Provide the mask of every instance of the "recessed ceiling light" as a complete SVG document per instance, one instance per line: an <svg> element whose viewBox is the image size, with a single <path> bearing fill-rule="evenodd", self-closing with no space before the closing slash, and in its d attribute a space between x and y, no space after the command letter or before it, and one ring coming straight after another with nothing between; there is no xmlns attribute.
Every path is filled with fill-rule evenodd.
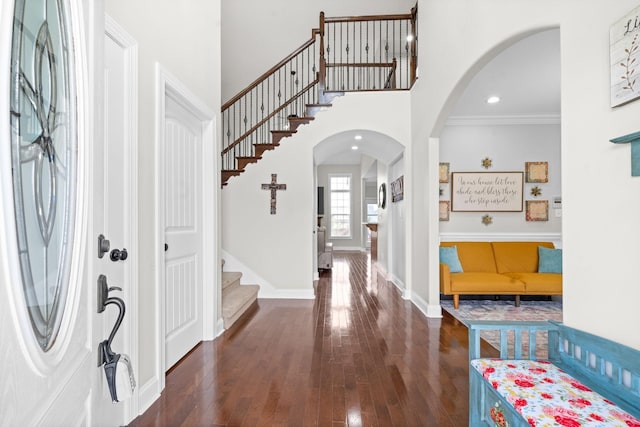
<svg viewBox="0 0 640 427"><path fill-rule="evenodd" d="M487 100L486 102L490 104L494 104L499 102L500 100L501 99L497 96L490 96Z"/></svg>
<svg viewBox="0 0 640 427"><path fill-rule="evenodd" d="M354 145L350 148L353 150L358 150L359 147L356 145Z"/></svg>
<svg viewBox="0 0 640 427"><path fill-rule="evenodd" d="M361 140L362 138L362 136L360 135L355 135L354 138L356 140Z"/></svg>

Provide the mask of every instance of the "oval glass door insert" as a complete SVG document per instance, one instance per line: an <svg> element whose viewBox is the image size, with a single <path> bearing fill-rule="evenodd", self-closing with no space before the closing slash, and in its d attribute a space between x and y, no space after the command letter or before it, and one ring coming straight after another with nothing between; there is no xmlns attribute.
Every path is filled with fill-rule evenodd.
<svg viewBox="0 0 640 427"><path fill-rule="evenodd" d="M14 205L22 289L34 335L41 349L46 352L53 346L60 329L68 293L74 231L77 170L77 148L75 87L72 46L64 0L16 0L12 38L10 104Z"/></svg>

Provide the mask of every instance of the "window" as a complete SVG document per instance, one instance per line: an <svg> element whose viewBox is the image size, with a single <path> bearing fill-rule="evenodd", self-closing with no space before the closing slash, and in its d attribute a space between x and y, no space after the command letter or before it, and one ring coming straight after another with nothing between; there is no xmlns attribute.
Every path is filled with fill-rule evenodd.
<svg viewBox="0 0 640 427"><path fill-rule="evenodd" d="M377 223L378 221L378 204L376 203L367 203L367 219L366 219L368 223Z"/></svg>
<svg viewBox="0 0 640 427"><path fill-rule="evenodd" d="M331 238L351 238L351 175L343 175L341 176L330 176L330 216Z"/></svg>

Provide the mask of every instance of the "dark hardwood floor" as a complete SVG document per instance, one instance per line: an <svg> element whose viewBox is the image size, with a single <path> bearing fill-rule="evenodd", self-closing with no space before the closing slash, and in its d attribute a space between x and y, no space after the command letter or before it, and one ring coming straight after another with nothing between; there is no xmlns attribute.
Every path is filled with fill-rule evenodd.
<svg viewBox="0 0 640 427"><path fill-rule="evenodd" d="M259 307L249 317L214 341L202 343L169 372L166 378L166 388L157 402L130 425L135 427L150 426L468 426L468 363L466 327L446 313L442 319L428 319L408 301L403 300L395 287L380 277L366 254L335 252L333 271L321 274L315 300L259 300Z"/></svg>

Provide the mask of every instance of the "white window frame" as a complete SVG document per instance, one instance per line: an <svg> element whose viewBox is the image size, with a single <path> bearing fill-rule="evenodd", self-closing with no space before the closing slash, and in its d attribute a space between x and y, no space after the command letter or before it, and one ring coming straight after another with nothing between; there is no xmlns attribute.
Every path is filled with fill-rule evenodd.
<svg viewBox="0 0 640 427"><path fill-rule="evenodd" d="M328 174L329 188L329 234L331 239L353 239L353 181L352 174L347 173ZM333 210L332 195L334 191L347 192L349 193L349 217L348 221L349 227L349 234L346 236L337 236L333 235L333 219L334 215ZM333 190L332 185L332 178L349 178L349 190Z"/></svg>

